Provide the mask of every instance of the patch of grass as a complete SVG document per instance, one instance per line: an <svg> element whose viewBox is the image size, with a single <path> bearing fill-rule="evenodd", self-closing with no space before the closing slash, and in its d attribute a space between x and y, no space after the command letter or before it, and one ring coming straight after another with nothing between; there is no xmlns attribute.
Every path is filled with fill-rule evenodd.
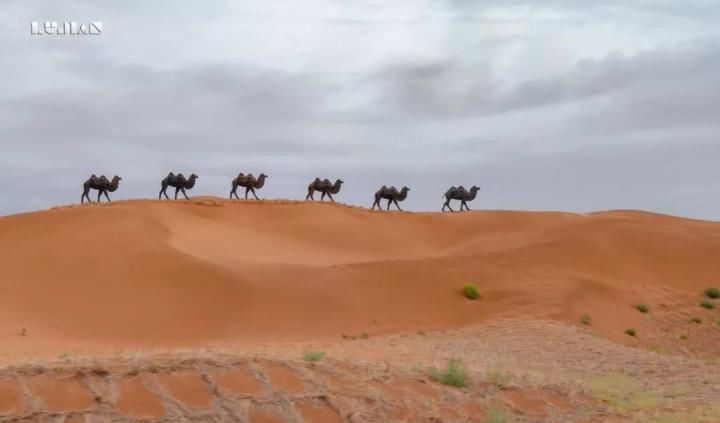
<svg viewBox="0 0 720 423"><path fill-rule="evenodd" d="M303 357L305 361L312 362L318 362L322 360L325 356L325 352L319 351L306 351Z"/></svg>
<svg viewBox="0 0 720 423"><path fill-rule="evenodd" d="M676 416L672 415L660 415L655 418L654 422L657 423L684 423L688 421L686 419L682 419Z"/></svg>
<svg viewBox="0 0 720 423"><path fill-rule="evenodd" d="M687 340L688 339L688 335L686 334L681 334L679 337L679 339L683 340Z"/></svg>
<svg viewBox="0 0 720 423"><path fill-rule="evenodd" d="M460 359L454 358L449 360L445 368L441 372L434 368L431 374L431 378L435 381L447 385L458 387L466 387L470 381L467 369L462 363Z"/></svg>
<svg viewBox="0 0 720 423"><path fill-rule="evenodd" d="M481 297L479 290L477 286L471 283L469 283L463 286L463 295L467 298L473 300L477 299Z"/></svg>
<svg viewBox="0 0 720 423"><path fill-rule="evenodd" d="M362 332L361 334L361 338L366 339L370 338L369 337L369 334L366 332Z"/></svg>
<svg viewBox="0 0 720 423"><path fill-rule="evenodd" d="M720 299L720 289L716 287L707 287L703 292L706 297L713 299Z"/></svg>
<svg viewBox="0 0 720 423"><path fill-rule="evenodd" d="M715 308L715 304L711 301L706 299L700 302L700 306L707 309L713 309Z"/></svg>
<svg viewBox="0 0 720 423"><path fill-rule="evenodd" d="M505 389L509 387L513 379L513 375L500 369L492 369L488 371L486 376L488 381L496 386L501 389Z"/></svg>
<svg viewBox="0 0 720 423"><path fill-rule="evenodd" d="M591 325L592 323L592 318L589 313L585 313L580 316L580 322L584 325Z"/></svg>
<svg viewBox="0 0 720 423"><path fill-rule="evenodd" d="M668 354L669 350L666 348L662 346L658 345L647 346L647 350L658 354Z"/></svg>
<svg viewBox="0 0 720 423"><path fill-rule="evenodd" d="M507 423L507 419L504 413L500 410L496 408L490 408L487 412L485 418L483 419L483 423Z"/></svg>
<svg viewBox="0 0 720 423"><path fill-rule="evenodd" d="M417 334L421 336L425 336L426 334L427 333L423 330L419 330L418 329Z"/></svg>
<svg viewBox="0 0 720 423"><path fill-rule="evenodd" d="M637 310L642 313L648 313L649 311L649 307L645 304L635 304L634 307Z"/></svg>
<svg viewBox="0 0 720 423"><path fill-rule="evenodd" d="M702 323L702 319L700 317L694 316L696 317L692 317L690 320L691 323L695 323L699 324Z"/></svg>
<svg viewBox="0 0 720 423"><path fill-rule="evenodd" d="M630 336L635 337L637 334L636 330L632 328L627 328L624 333Z"/></svg>
<svg viewBox="0 0 720 423"><path fill-rule="evenodd" d="M623 413L640 412L652 410L657 406L656 395L652 392L642 389L642 386L631 377L622 373L609 373L593 378L590 383L590 388L592 396L606 403L612 410Z"/></svg>

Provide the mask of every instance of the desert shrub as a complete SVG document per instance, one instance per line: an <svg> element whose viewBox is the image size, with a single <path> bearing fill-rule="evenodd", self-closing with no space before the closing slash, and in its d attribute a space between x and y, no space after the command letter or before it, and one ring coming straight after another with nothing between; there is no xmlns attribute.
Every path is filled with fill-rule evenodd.
<svg viewBox="0 0 720 423"><path fill-rule="evenodd" d="M695 323L699 324L702 323L702 319L700 317L694 316L696 317L692 317L690 320L691 323Z"/></svg>
<svg viewBox="0 0 720 423"><path fill-rule="evenodd" d="M708 300L703 300L702 302L701 300L700 306L707 309L713 309L715 308L715 304L712 301Z"/></svg>
<svg viewBox="0 0 720 423"><path fill-rule="evenodd" d="M688 335L686 334L681 334L679 337L679 339L683 340L687 340L688 339Z"/></svg>
<svg viewBox="0 0 720 423"><path fill-rule="evenodd" d="M649 309L649 307L645 304L637 304L633 306L635 309L642 313L648 313Z"/></svg>
<svg viewBox="0 0 720 423"><path fill-rule="evenodd" d="M483 423L506 423L507 419L502 411L496 408L490 408L487 412L486 416L483 420Z"/></svg>
<svg viewBox="0 0 720 423"><path fill-rule="evenodd" d="M449 360L445 368L441 372L434 368L431 374L431 378L435 381L443 384L458 387L465 387L469 382L469 378L468 371L459 359L454 358Z"/></svg>
<svg viewBox="0 0 720 423"><path fill-rule="evenodd" d="M513 375L504 371L500 369L492 369L487 372L487 378L489 382L493 384L502 389L508 388L512 381Z"/></svg>
<svg viewBox="0 0 720 423"><path fill-rule="evenodd" d="M592 317L589 314L585 313L580 316L580 320L582 324L587 325L591 325L592 321Z"/></svg>
<svg viewBox="0 0 720 423"><path fill-rule="evenodd" d="M480 298L480 293L478 287L475 285L470 283L463 286L463 293L466 298L474 300Z"/></svg>
<svg viewBox="0 0 720 423"><path fill-rule="evenodd" d="M711 287L707 288L703 291L705 296L712 299L720 299L720 289L716 287Z"/></svg>
<svg viewBox="0 0 720 423"><path fill-rule="evenodd" d="M325 353L320 351L306 351L304 355L304 360L310 362L318 362L322 360L325 356Z"/></svg>
<svg viewBox="0 0 720 423"><path fill-rule="evenodd" d="M630 336L635 337L637 333L635 329L631 328L629 328L625 330L625 334L629 335Z"/></svg>

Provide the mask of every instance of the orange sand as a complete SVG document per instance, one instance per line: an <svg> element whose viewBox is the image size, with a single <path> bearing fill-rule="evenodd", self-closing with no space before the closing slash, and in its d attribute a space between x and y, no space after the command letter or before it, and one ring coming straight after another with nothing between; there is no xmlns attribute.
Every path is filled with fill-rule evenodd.
<svg viewBox="0 0 720 423"><path fill-rule="evenodd" d="M73 206L0 218L0 333L5 351L61 351L76 348L133 348L176 347L292 340L338 339L344 334L371 334L453 328L501 317L549 318L577 324L579 313L592 313L594 330L616 340L631 342L621 331L628 326L642 329L645 317L630 306L638 301L656 307L675 298L696 297L703 287L720 284L720 223L685 219L636 211L585 213L481 211L454 214L381 212L339 205L283 201L249 202L200 197L188 202L133 200L101 205ZM467 281L479 285L483 298L477 302L464 299L459 290Z"/></svg>

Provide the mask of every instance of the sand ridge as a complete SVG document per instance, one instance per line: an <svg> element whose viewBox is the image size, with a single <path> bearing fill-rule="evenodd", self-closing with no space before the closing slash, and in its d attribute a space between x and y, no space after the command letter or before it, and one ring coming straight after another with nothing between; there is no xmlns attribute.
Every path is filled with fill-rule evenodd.
<svg viewBox="0 0 720 423"><path fill-rule="evenodd" d="M713 283L720 270L720 224L636 211L618 211L582 214L551 212L481 211L462 213L389 213L339 205L286 201L231 201L202 196L188 201L128 200L99 205L73 206L0 218L0 309L3 315L0 331L10 351L42 350L53 346L92 348L155 347L337 338L350 333L383 334L408 331L462 327L501 317L547 318L576 323L579 313L592 312L597 332L620 342L630 342L621 330L630 324L642 329L646 319L629 305L643 301L654 306L679 299L692 303L703 288ZM471 302L458 293L465 282L477 283L483 293L482 301Z"/></svg>

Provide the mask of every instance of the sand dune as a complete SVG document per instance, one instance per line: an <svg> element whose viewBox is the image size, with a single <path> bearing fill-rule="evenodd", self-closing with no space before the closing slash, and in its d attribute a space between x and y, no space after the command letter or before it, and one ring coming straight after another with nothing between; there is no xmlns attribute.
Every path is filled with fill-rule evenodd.
<svg viewBox="0 0 720 423"><path fill-rule="evenodd" d="M333 338L365 332L371 334L461 327L496 317L548 318L576 323L579 313L592 312L595 330L611 338L629 342L617 329L631 325L643 328L643 316L629 306L636 302L659 304L692 297L707 285L717 284L720 271L720 224L634 211L583 213L484 211L452 214L375 212L347 206L297 202L235 202L205 197L186 202L135 200L102 205L75 206L0 218L0 330L7 348L25 349L54 344L110 347L191 345ZM475 302L464 299L458 292L465 282L477 283L484 297ZM25 327L27 336L14 336Z"/></svg>

